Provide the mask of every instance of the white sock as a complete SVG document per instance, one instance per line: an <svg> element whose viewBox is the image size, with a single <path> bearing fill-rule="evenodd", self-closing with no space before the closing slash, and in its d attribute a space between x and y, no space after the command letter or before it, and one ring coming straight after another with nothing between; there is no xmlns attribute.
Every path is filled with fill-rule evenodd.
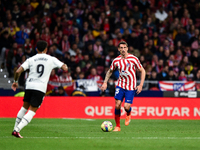
<svg viewBox="0 0 200 150"><path fill-rule="evenodd" d="M27 114L25 115L24 116L21 121L18 125L17 128L16 126L14 130L18 132L20 132L20 130L24 128L27 124L31 122L32 119L35 114L35 112L34 112L30 110L29 110Z"/></svg>
<svg viewBox="0 0 200 150"><path fill-rule="evenodd" d="M15 123L14 128L20 123L22 118L25 114L27 111L28 110L23 107L22 106L17 115L17 117Z"/></svg>

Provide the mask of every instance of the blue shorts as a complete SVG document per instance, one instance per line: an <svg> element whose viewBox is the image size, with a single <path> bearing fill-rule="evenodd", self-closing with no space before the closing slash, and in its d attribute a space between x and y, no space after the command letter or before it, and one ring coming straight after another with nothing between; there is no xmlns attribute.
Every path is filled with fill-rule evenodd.
<svg viewBox="0 0 200 150"><path fill-rule="evenodd" d="M118 86L117 85L115 92L115 97L113 97L117 100L121 100L123 102L124 97L125 99L125 103L129 103L132 104L134 96L136 92L136 90L127 90L122 88Z"/></svg>

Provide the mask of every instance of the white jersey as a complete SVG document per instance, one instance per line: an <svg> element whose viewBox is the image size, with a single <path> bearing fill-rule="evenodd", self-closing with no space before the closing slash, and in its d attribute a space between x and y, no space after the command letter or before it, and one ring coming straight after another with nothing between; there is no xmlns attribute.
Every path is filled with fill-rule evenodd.
<svg viewBox="0 0 200 150"><path fill-rule="evenodd" d="M46 54L37 54L32 57L28 59L21 65L25 71L26 70L29 69L29 75L26 81L26 89L31 89L40 91L44 93L46 93L47 84L49 79L50 74L53 68L57 68L55 67L61 68L63 64L63 63L56 58Z"/></svg>

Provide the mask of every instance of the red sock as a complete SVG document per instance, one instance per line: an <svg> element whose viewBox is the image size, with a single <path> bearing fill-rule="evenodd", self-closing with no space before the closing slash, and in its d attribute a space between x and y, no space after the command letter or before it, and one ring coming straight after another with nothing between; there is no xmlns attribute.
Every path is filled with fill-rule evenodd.
<svg viewBox="0 0 200 150"><path fill-rule="evenodd" d="M129 116L131 112L127 112L127 116Z"/></svg>
<svg viewBox="0 0 200 150"><path fill-rule="evenodd" d="M116 127L120 127L120 115L116 115L115 113L115 117Z"/></svg>

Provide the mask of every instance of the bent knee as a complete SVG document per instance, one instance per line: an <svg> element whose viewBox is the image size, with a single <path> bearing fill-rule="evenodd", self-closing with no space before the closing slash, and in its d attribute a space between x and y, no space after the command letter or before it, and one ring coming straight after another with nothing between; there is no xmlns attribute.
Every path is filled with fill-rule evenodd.
<svg viewBox="0 0 200 150"><path fill-rule="evenodd" d="M115 107L116 109L120 109L121 107L121 105L116 104Z"/></svg>
<svg viewBox="0 0 200 150"><path fill-rule="evenodd" d="M129 111L131 106L132 105L125 105L124 107L125 111Z"/></svg>

